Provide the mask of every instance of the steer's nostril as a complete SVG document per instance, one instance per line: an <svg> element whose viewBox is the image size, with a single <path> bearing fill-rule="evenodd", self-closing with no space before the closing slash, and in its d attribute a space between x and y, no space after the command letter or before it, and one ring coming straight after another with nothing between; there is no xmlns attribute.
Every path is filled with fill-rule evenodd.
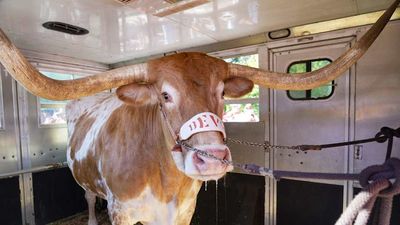
<svg viewBox="0 0 400 225"><path fill-rule="evenodd" d="M197 165L201 165L205 163L205 161L196 153L194 154L193 155L193 159L195 164Z"/></svg>

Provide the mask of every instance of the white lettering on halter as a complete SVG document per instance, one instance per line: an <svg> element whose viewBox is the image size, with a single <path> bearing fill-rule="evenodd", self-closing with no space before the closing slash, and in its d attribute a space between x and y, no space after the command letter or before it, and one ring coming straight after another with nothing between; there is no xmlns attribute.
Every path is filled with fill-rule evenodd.
<svg viewBox="0 0 400 225"><path fill-rule="evenodd" d="M189 138L193 135L197 133L211 131L217 131L222 133L224 138L226 138L226 135L224 126L222 121L217 115L210 112L204 112L196 115L189 120L181 126L180 133L179 133L181 140L185 140Z"/></svg>

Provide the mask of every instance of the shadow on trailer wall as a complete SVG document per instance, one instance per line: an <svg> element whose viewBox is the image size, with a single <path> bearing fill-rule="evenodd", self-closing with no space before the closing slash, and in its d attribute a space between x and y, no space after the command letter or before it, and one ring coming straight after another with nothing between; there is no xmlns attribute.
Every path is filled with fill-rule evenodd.
<svg viewBox="0 0 400 225"><path fill-rule="evenodd" d="M197 198L196 210L191 223L193 225L203 225L207 224L224 225L264 225L264 209L265 181L264 177L233 173L228 173L225 177L218 181L217 186L215 181L204 184Z"/></svg>
<svg viewBox="0 0 400 225"><path fill-rule="evenodd" d="M228 173L225 177L218 182L218 188L215 181L203 185L198 196L196 208L191 224L194 225L213 224L218 225L264 225L264 205L265 183L264 177L232 173ZM87 206L83 190L74 180L68 168L62 168L54 170L35 173L32 176L35 215L34 216L36 225L54 224L71 225L87 225ZM18 177L14 177L0 180L0 197L1 201L0 206L0 216L2 225L22 225L21 203ZM106 204L99 203L98 206L97 218L99 219L99 225L109 225L106 213Z"/></svg>
<svg viewBox="0 0 400 225"><path fill-rule="evenodd" d="M293 224L298 225L324 225L335 224L336 221L340 216L342 212L343 202L343 186L308 182L283 179L277 182L277 225L289 225Z"/></svg>
<svg viewBox="0 0 400 225"><path fill-rule="evenodd" d="M40 225L49 223L81 212L87 209L87 204L85 199L83 190L75 181L69 169L70 168L62 168L33 174L33 187L34 203L35 219L36 225Z"/></svg>
<svg viewBox="0 0 400 225"><path fill-rule="evenodd" d="M213 224L218 225L264 225L264 205L265 183L264 177L233 173L229 173L217 183L215 181L204 184L198 195L196 209L191 222L192 225L209 225ZM42 225L50 223L54 225L87 225L87 207L83 190L76 184L67 168L61 169L34 174L35 218L36 225ZM109 225L110 223L107 217L106 202L102 204L98 201L96 214L99 221L99 225Z"/></svg>
<svg viewBox="0 0 400 225"><path fill-rule="evenodd" d="M21 204L20 197L19 180L17 176L12 178L2 179L0 181L0 218L1 224L14 225L18 225L22 224Z"/></svg>
<svg viewBox="0 0 400 225"><path fill-rule="evenodd" d="M32 175L35 216L35 225L43 225L75 214L83 211L87 209L87 205L84 196L84 191L74 180L68 168L64 168L36 173ZM13 178L1 179L0 182L0 225L23 225L21 203L21 195L19 177L11 177Z"/></svg>

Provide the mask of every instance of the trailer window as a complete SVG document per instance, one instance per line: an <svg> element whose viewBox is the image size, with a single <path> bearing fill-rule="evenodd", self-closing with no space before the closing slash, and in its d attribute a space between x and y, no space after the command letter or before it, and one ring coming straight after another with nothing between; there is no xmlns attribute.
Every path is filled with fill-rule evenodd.
<svg viewBox="0 0 400 225"><path fill-rule="evenodd" d="M225 122L259 122L259 86L255 85L252 91L248 94L240 98L235 99L229 98L225 98L225 102L223 120ZM253 54L251 55L247 55L228 58L223 59L227 62L244 65L253 67L258 68L259 66L258 58L258 54Z"/></svg>
<svg viewBox="0 0 400 225"><path fill-rule="evenodd" d="M61 125L66 123L65 104L66 106L67 101L56 101L38 97L39 119L39 125L42 126ZM55 73L51 72L45 72L41 71L43 74L51 78L61 80L71 80L73 79L73 75L69 74Z"/></svg>
<svg viewBox="0 0 400 225"><path fill-rule="evenodd" d="M333 95L334 89L334 81L331 82L316 88L310 90L300 91L287 91L288 97L293 100L315 100L326 99ZM288 73L294 74L299 73L310 72L321 68L333 62L329 59L313 59L315 60L298 61L291 64L288 68Z"/></svg>

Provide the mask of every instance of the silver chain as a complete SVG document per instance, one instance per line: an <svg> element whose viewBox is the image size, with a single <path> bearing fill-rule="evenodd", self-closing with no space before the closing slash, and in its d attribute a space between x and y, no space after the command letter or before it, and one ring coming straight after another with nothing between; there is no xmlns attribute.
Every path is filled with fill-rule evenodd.
<svg viewBox="0 0 400 225"><path fill-rule="evenodd" d="M302 146L288 146L276 145L272 145L267 141L266 141L263 143L252 142L239 140L238 139L228 138L227 137L227 142L230 142L243 145L251 146L256 147L261 147L265 149L263 150L270 150L274 149L283 150L302 150L301 147Z"/></svg>
<svg viewBox="0 0 400 225"><path fill-rule="evenodd" d="M159 104L160 108L160 110L167 124L169 130L171 134L174 137L176 144L180 145L184 147L188 150L195 152L199 155L219 161L224 164L242 168L244 166L243 165L235 163L231 161L225 159L221 159L215 156L214 155L203 150L198 149L191 146L182 141L180 141L178 137L173 130L167 118L167 116L163 109L162 104ZM230 142L249 146L260 147L264 148L264 152L265 151L272 149L285 149L296 150L300 150L302 149L298 146L284 146L270 145L269 142L260 143L244 141L231 138L227 138L226 140Z"/></svg>
<svg viewBox="0 0 400 225"><path fill-rule="evenodd" d="M231 165L235 166L235 164L231 161L225 159L221 159L215 156L214 155L203 150L198 149L193 147L189 145L184 142L179 142L177 143L184 147L188 150L195 152L199 155L209 158L219 161L224 164Z"/></svg>
<svg viewBox="0 0 400 225"><path fill-rule="evenodd" d="M265 149L263 150L277 149L281 149L281 150L285 149L290 150L301 150L300 146L286 146L270 145L269 142L260 143L244 141L230 138L227 138L227 141L230 142L245 145L256 147L261 147ZM225 159L221 159L206 151L195 148L189 145L182 141L179 141L176 143L184 147L188 150L195 152L199 155L219 161L224 164L235 166L242 167L241 164L236 164L233 162Z"/></svg>

